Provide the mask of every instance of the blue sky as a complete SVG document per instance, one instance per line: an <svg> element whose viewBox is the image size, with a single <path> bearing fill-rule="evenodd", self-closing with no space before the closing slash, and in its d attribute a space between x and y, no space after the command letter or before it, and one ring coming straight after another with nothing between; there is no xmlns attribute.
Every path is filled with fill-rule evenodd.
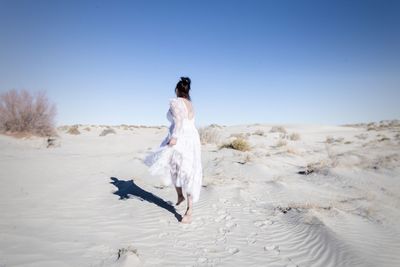
<svg viewBox="0 0 400 267"><path fill-rule="evenodd" d="M58 109L57 124L91 123L96 124L168 124L165 115L168 108L168 99L174 96L174 88L180 76L189 76L192 80L192 95L198 126L215 123L230 125L246 123L303 123L338 124L400 118L400 1L354 1L311 1L307 0L277 1L97 1L0 1L0 93L13 88L32 91L45 90Z"/></svg>

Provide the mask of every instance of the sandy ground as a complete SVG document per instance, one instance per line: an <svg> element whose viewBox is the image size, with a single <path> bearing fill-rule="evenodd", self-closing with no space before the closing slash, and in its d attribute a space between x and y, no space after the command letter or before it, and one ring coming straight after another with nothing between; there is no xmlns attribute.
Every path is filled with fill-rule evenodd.
<svg viewBox="0 0 400 267"><path fill-rule="evenodd" d="M113 127L116 133L99 136L105 127L82 125L78 127L79 135L68 134L68 127L59 127L59 136L49 148L46 138L19 139L0 134L0 267L21 266L272 266L400 266L400 127L395 123L380 125L325 126L317 125L283 125L286 133L270 131L274 125L260 124L210 127L214 135L202 149L204 182L199 202L195 206L192 225L185 225L178 222L185 209L185 203L175 208L176 194L174 188L161 186L159 178L150 176L141 160L148 151L158 145L167 132L166 127ZM220 149L219 144L233 139L239 134L252 146L249 151L243 152L227 148Z"/></svg>

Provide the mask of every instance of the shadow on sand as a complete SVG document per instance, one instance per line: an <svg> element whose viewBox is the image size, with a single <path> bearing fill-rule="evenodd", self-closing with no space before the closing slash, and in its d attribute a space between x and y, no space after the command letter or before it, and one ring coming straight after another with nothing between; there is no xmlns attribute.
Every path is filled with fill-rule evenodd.
<svg viewBox="0 0 400 267"><path fill-rule="evenodd" d="M141 188L132 180L125 181L119 179L115 177L111 177L112 182L109 182L118 188L118 189L114 194L118 195L121 200L130 198L132 196L142 201L146 201L154 204L172 213L178 221L181 221L182 216L176 212L175 208L169 203L165 201L159 197Z"/></svg>

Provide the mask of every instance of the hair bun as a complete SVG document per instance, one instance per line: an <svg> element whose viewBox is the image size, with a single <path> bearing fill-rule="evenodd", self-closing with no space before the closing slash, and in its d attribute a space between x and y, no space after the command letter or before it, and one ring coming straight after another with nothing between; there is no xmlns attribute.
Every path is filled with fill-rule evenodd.
<svg viewBox="0 0 400 267"><path fill-rule="evenodd" d="M188 77L181 77L181 81L185 84L186 84L190 86L191 82L190 78Z"/></svg>

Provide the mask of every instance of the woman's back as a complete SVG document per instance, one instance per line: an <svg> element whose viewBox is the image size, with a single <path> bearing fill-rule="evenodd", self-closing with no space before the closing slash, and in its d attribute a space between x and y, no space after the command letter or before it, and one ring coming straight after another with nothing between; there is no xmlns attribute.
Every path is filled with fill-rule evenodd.
<svg viewBox="0 0 400 267"><path fill-rule="evenodd" d="M190 120L194 120L194 111L193 106L191 101L187 100L184 98L179 98L178 96L178 99L181 99L184 105L186 112L186 118Z"/></svg>

